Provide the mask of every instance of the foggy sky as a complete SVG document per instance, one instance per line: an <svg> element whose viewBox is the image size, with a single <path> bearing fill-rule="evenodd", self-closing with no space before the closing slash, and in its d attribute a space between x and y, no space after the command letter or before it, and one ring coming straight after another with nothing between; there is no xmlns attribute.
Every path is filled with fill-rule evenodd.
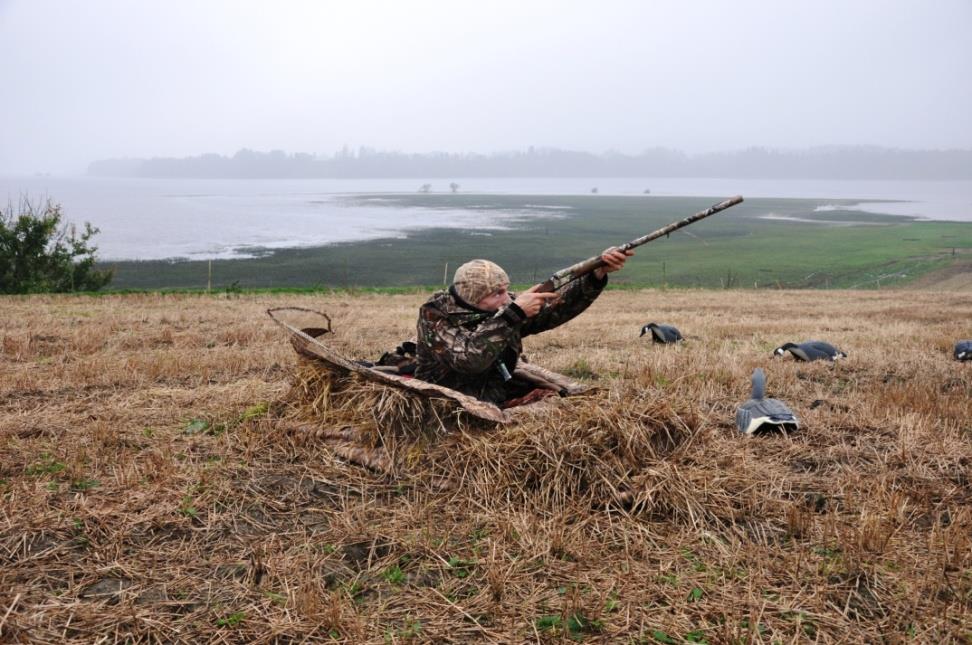
<svg viewBox="0 0 972 645"><path fill-rule="evenodd" d="M241 148L332 154L344 145L413 152L494 152L535 146L633 153L658 145L695 153L758 146L781 148L860 144L920 148L972 148L972 4L969 0L657 1L648 0L585 2L338 1L274 2L151 0L0 0L0 173L81 173L89 161L105 158L230 154Z"/></svg>

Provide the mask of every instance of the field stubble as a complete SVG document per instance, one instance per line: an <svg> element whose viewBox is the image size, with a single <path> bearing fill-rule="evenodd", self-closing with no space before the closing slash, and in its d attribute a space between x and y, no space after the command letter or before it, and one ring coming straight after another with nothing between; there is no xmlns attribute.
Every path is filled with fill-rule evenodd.
<svg viewBox="0 0 972 645"><path fill-rule="evenodd" d="M46 642L300 640L306 638L355 642L584 640L610 642L961 641L972 637L972 370L949 357L953 340L972 335L972 297L921 292L652 291L606 293L590 310L564 327L525 341L530 360L602 387L597 394L569 400L546 417L461 437L450 467L462 473L458 486L444 492L417 472L394 479L339 461L326 447L285 429L289 385L298 361L281 331L263 314L267 307L294 305L324 310L334 318L335 340L351 356L374 357L412 334L420 295L35 297L4 300L0 347L0 640ZM733 410L749 393L749 376L757 365L767 369L769 395L788 401L804 426L792 437L741 438L732 426ZM836 366L770 358L774 346L809 338L831 340L850 355ZM690 340L680 347L654 346L637 337L639 327L650 320L675 324Z"/></svg>

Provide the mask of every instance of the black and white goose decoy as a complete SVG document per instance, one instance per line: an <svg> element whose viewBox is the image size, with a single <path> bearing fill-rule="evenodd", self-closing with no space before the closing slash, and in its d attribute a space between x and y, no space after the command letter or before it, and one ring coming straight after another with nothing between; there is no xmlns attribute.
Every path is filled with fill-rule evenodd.
<svg viewBox="0 0 972 645"><path fill-rule="evenodd" d="M644 336L647 333L651 332L653 341L657 343L661 343L665 344L676 343L684 340L678 329L670 325L658 324L653 322L647 324L642 327L640 336Z"/></svg>
<svg viewBox="0 0 972 645"><path fill-rule="evenodd" d="M846 358L847 354L828 343L822 341L810 340L799 344L791 343L786 343L774 350L774 354L778 356L783 356L787 350L798 360L803 361L828 360L832 361L842 358Z"/></svg>
<svg viewBox="0 0 972 645"><path fill-rule="evenodd" d="M972 340L961 340L956 343L954 350L954 356L956 360L963 361L972 361Z"/></svg>
<svg viewBox="0 0 972 645"><path fill-rule="evenodd" d="M765 398L765 374L761 368L755 368L752 378L752 391L751 398L739 406L736 412L736 424L741 433L748 435L756 435L777 432L787 433L797 430L799 426L799 421L786 405L777 399Z"/></svg>

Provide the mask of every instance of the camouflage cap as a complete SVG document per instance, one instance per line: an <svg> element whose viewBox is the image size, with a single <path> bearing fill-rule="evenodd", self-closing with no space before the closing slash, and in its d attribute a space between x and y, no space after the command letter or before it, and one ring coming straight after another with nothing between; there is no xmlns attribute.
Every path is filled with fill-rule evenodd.
<svg viewBox="0 0 972 645"><path fill-rule="evenodd" d="M509 285L509 279L505 271L498 265L488 260L482 259L474 259L460 266L456 271L454 276L453 285L456 292L461 298L471 305L475 305L483 298L496 292L501 288Z"/></svg>

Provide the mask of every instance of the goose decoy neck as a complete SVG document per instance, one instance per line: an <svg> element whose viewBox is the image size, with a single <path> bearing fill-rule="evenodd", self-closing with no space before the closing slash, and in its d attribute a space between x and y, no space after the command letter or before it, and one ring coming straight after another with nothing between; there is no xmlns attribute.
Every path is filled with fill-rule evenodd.
<svg viewBox="0 0 972 645"><path fill-rule="evenodd" d="M760 368L756 368L753 373L752 378L752 391L751 398L754 400L760 400L764 398L765 394L765 383L766 379L764 371Z"/></svg>
<svg viewBox="0 0 972 645"><path fill-rule="evenodd" d="M797 346L795 343L789 342L782 345L774 350L774 354L782 356L786 351Z"/></svg>

